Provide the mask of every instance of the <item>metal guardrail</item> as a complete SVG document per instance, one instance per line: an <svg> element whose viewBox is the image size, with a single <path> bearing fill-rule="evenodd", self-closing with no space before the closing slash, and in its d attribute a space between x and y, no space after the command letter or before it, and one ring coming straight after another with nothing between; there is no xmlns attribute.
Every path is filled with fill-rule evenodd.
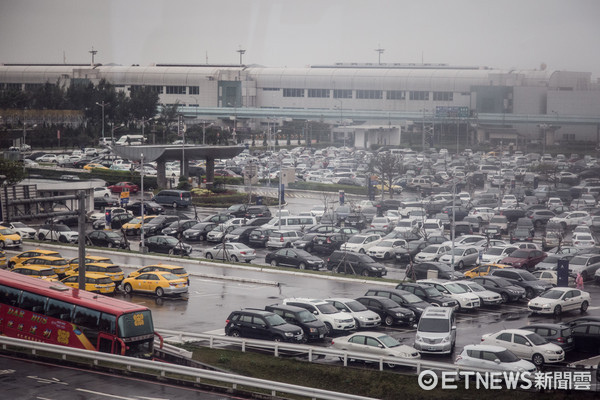
<svg viewBox="0 0 600 400"><path fill-rule="evenodd" d="M7 337L0 335L0 344L3 350L7 350L11 348L26 349L30 350L32 355L42 352L51 353L63 360L68 360L69 356L91 361L96 365L101 361L119 365L130 371L133 367L142 368L146 371L152 371L164 378L168 374L174 374L187 377L198 383L204 379L229 384L235 390L238 385L270 391L273 397L277 396L277 393L292 394L303 396L313 399L342 400L376 400L372 398L295 385L260 379L178 365L92 351L42 343Z"/></svg>
<svg viewBox="0 0 600 400"><path fill-rule="evenodd" d="M180 342L184 342L184 338L191 338L200 341L208 342L208 347L213 348L225 345L240 347L240 351L244 352L248 349L257 349L270 351L276 357L285 352L306 354L309 362L312 362L322 356L328 356L342 360L345 367L350 360L358 360L375 363L379 365L379 370L382 371L385 366L394 365L415 368L418 375L423 369L429 369L447 371L457 371L464 370L473 371L473 368L465 368L452 364L416 359L405 359L394 357L386 357L356 352L352 352L340 350L329 347L325 347L291 343L239 338L220 335L216 335L159 329L155 329L167 340L174 337Z"/></svg>

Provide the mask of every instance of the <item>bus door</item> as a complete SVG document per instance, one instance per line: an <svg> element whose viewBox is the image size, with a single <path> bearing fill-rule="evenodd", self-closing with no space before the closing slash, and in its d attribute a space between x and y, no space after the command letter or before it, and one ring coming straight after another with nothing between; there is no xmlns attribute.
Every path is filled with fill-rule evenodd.
<svg viewBox="0 0 600 400"><path fill-rule="evenodd" d="M98 340L97 347L98 351L102 352L107 353L115 354L117 349L116 348L116 343L113 336L105 333L101 331L98 336Z"/></svg>

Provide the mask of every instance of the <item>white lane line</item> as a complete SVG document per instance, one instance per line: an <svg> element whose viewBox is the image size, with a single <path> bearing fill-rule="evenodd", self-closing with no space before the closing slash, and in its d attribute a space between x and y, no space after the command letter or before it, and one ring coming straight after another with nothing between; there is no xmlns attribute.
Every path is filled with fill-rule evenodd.
<svg viewBox="0 0 600 400"><path fill-rule="evenodd" d="M126 397L114 395L109 394L90 390L78 388L75 390L78 391L88 393L99 396L104 396L117 399L130 400L137 400L136 398L132 397Z"/></svg>

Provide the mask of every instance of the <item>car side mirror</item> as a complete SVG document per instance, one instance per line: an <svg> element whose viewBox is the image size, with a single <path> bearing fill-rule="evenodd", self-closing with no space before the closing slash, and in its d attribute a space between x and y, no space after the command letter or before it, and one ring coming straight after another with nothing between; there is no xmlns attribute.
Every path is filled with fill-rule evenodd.
<svg viewBox="0 0 600 400"><path fill-rule="evenodd" d="M314 316L315 315L318 315L318 312L317 311L313 311Z"/></svg>
<svg viewBox="0 0 600 400"><path fill-rule="evenodd" d="M498 359L496 359L493 361L497 364L500 364L502 362Z"/></svg>
<svg viewBox="0 0 600 400"><path fill-rule="evenodd" d="M417 324L413 324L413 328L417 328L419 326Z"/></svg>
<svg viewBox="0 0 600 400"><path fill-rule="evenodd" d="M455 330L458 328L456 326L451 326L453 327L450 329Z"/></svg>

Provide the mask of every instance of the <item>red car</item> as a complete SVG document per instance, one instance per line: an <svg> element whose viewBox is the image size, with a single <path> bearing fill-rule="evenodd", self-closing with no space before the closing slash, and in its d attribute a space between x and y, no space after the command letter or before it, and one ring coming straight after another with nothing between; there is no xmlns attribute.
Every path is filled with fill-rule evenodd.
<svg viewBox="0 0 600 400"><path fill-rule="evenodd" d="M516 268L531 270L533 270L536 264L537 264L545 259L547 255L546 253L540 250L534 249L517 249L508 256L504 258L500 261L500 264L505 264L510 265Z"/></svg>
<svg viewBox="0 0 600 400"><path fill-rule="evenodd" d="M130 182L120 182L115 184L107 187L113 193L119 193L124 191L128 191L132 193L136 193L140 190L139 189L138 185L135 184Z"/></svg>

